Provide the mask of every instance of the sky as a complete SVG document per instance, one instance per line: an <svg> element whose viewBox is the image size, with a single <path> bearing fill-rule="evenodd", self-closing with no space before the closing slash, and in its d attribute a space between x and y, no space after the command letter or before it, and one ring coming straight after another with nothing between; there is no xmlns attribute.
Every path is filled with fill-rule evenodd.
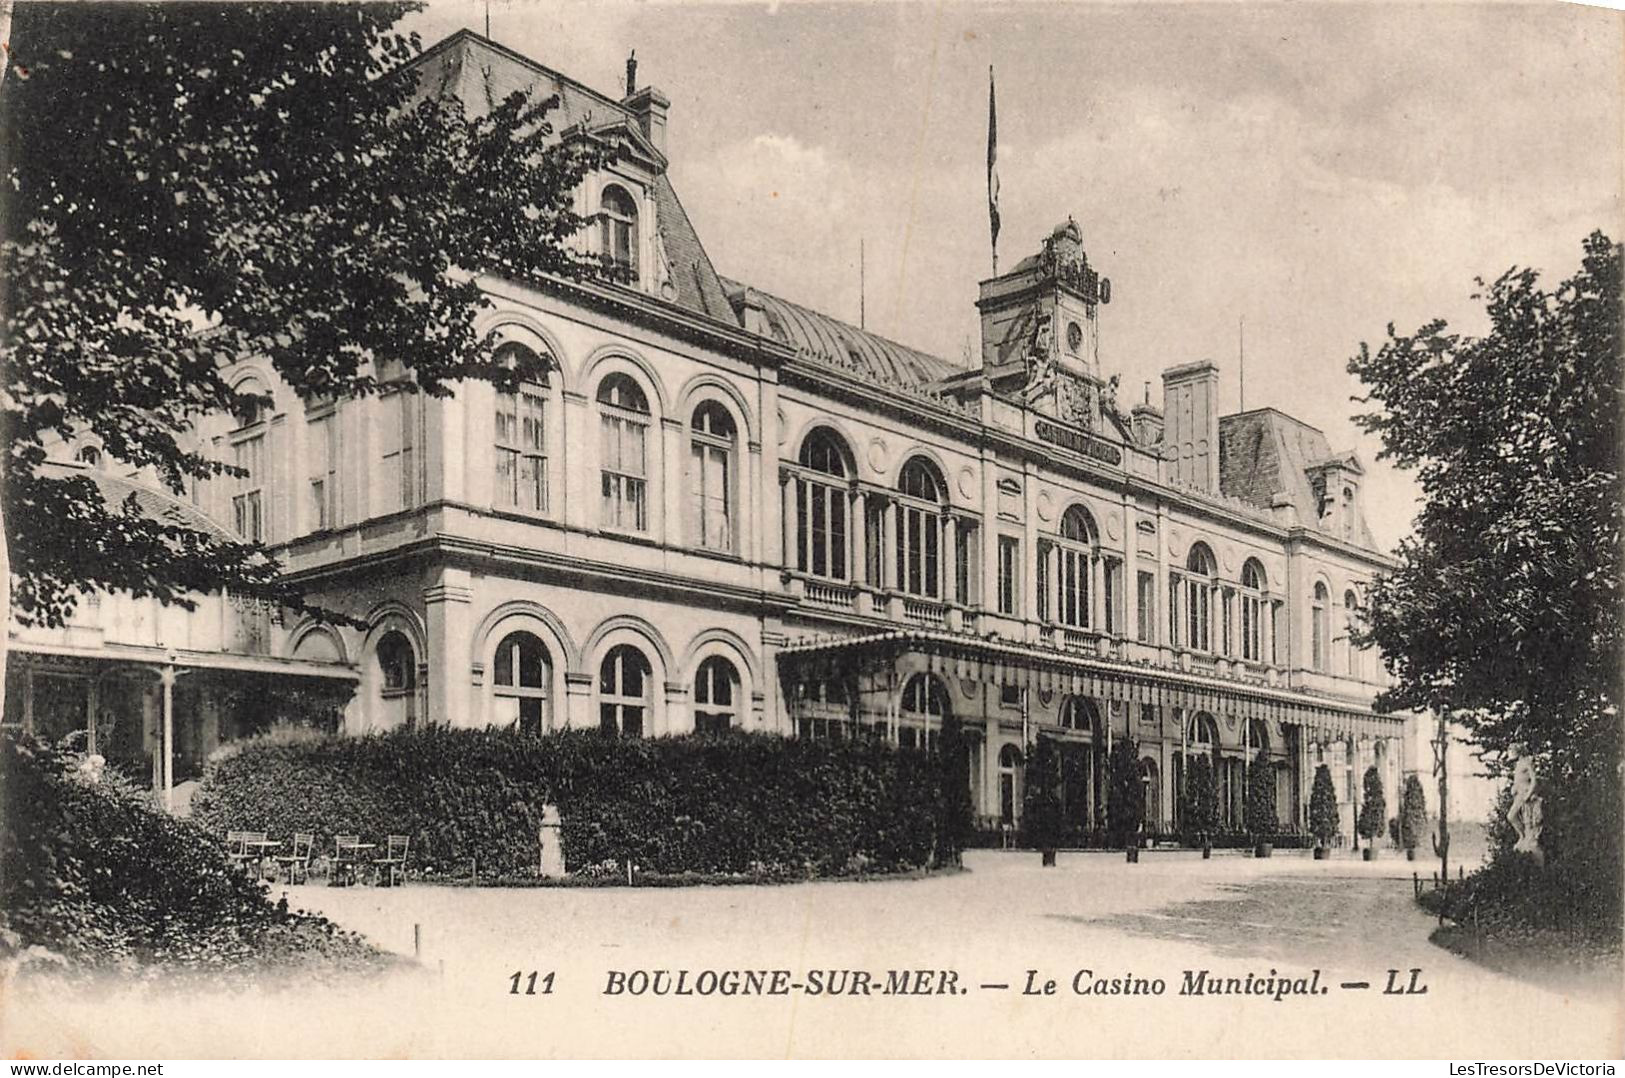
<svg viewBox="0 0 1625 1078"><path fill-rule="evenodd" d="M1122 375L1121 400L1160 399L1163 368L1207 357L1220 365L1223 412L1242 404L1241 327L1245 322L1245 407L1275 406L1325 431L1334 450L1356 449L1367 470L1366 513L1379 543L1388 548L1410 529L1418 491L1411 477L1376 459L1380 446L1353 423L1360 387L1345 366L1362 345L1441 317L1468 334L1486 328L1474 286L1516 265L1538 268L1553 285L1577 269L1582 239L1596 227L1621 237L1625 22L1618 11L1561 5L923 3L642 3L436 2L409 22L427 45L462 27L489 32L497 42L618 98L628 50L636 49L640 85L656 85L672 99L667 138L672 181L719 272L855 323L859 315L859 249L864 246L868 329L959 362L976 340L976 284L991 274L986 192L988 71L997 73L1001 264L1008 270L1069 215L1080 225L1090 261L1114 286L1101 323L1101 368Z"/></svg>

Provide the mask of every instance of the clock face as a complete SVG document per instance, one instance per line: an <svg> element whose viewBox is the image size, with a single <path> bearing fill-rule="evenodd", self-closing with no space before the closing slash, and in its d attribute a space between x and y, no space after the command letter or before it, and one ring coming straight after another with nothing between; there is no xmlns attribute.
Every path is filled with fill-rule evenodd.
<svg viewBox="0 0 1625 1078"><path fill-rule="evenodd" d="M1083 340L1083 332L1077 322L1069 322L1066 331L1066 339L1069 351L1076 353L1081 347Z"/></svg>

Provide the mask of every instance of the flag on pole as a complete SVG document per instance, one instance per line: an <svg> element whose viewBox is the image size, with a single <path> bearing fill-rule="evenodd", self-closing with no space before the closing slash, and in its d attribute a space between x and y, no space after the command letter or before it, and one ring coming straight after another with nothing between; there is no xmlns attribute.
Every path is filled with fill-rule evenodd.
<svg viewBox="0 0 1625 1078"><path fill-rule="evenodd" d="M997 148L996 106L993 68L990 64L989 76L990 82L987 161L988 205L992 251L993 272L997 274L997 242L1000 225L998 200L999 194L999 183L996 166Z"/></svg>

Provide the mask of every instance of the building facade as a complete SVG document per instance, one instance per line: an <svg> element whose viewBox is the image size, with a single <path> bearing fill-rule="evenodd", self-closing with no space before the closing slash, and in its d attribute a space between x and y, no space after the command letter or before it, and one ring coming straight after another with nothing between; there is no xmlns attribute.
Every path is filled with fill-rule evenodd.
<svg viewBox="0 0 1625 1078"><path fill-rule="evenodd" d="M419 58L423 86L478 108L520 86L561 95L560 130L620 144L620 160L580 189L577 208L595 221L581 242L624 268L627 282L481 279L504 358L546 371L512 395L475 383L437 400L404 389L367 399L304 402L253 357L233 373L274 401L258 414L218 418L198 431L200 445L248 471L192 489L190 510L276 550L314 604L344 611L370 628L282 624L263 646L265 661L304 664L349 686L341 727L356 734L426 723L657 736L735 729L817 738L882 737L906 747L931 744L948 714L970 731L973 798L987 827L1017 822L1026 757L1037 736L1060 741L1068 823L1083 832L1104 823L1104 753L1118 737L1137 741L1149 830L1175 830L1187 759L1202 752L1217 762L1224 821L1240 827L1245 773L1264 755L1275 774L1279 818L1302 825L1314 766L1331 765L1349 833L1365 767L1378 766L1395 807L1405 757L1405 721L1370 710L1385 673L1348 635L1371 577L1388 565L1363 522L1360 461L1332 450L1321 432L1271 408L1220 416L1217 367L1197 361L1164 372L1161 405L1121 401L1099 355L1097 326L1109 314L1110 282L1090 263L1078 225L1063 223L1011 271L980 283L981 363L970 367L923 353L718 274L678 199L668 170L667 97L629 77L625 97L605 96L470 32L459 32ZM35 653L13 632L25 673Z"/></svg>

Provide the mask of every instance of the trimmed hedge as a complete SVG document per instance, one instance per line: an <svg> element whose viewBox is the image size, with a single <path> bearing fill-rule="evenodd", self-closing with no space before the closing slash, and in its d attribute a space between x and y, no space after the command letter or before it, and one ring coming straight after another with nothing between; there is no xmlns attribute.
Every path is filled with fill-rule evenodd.
<svg viewBox="0 0 1625 1078"><path fill-rule="evenodd" d="M219 841L199 828L156 809L145 795L108 770L98 778L84 768L84 758L31 739L8 736L0 737L0 967L81 975L110 971L136 975L193 974L257 983L263 974L279 969L326 977L380 969L395 963L358 937L319 917L293 912L267 899L264 885L229 865Z"/></svg>
<svg viewBox="0 0 1625 1078"><path fill-rule="evenodd" d="M467 875L474 865L480 878L513 878L535 874L543 806L550 801L560 807L566 864L571 872L609 872L629 864L662 875L736 873L757 876L799 877L901 871L953 860L958 851L953 838L939 835L945 817L939 783L943 771L927 754L870 741L821 742L757 734L640 739L610 739L595 731L566 731L538 737L512 730L431 728L354 737L270 738L233 745L210 761L193 803L194 820L213 831L264 830L280 838L299 831L316 834L318 854L332 850L335 833L359 833L369 842L391 833L411 836L410 872L443 877Z"/></svg>

